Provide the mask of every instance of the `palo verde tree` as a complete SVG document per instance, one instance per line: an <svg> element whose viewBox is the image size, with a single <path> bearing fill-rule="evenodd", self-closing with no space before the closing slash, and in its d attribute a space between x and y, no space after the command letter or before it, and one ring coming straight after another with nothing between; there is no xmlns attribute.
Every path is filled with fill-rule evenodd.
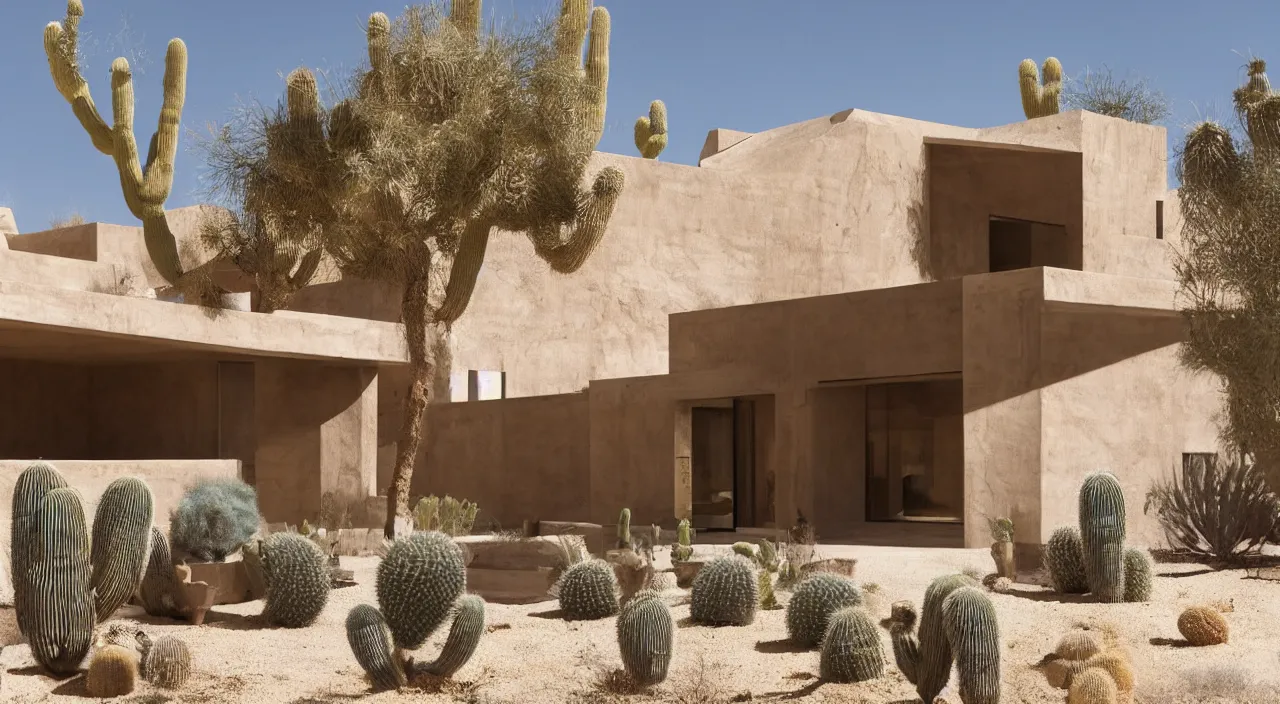
<svg viewBox="0 0 1280 704"><path fill-rule="evenodd" d="M1225 396L1224 439L1234 449L1253 456L1266 471L1272 489L1280 489L1280 353L1280 95L1272 91L1261 59L1249 62L1247 83L1234 92L1234 106L1245 135L1238 141L1225 126L1205 121L1189 131L1179 157L1180 203L1183 216L1182 245L1176 264L1184 313L1189 323L1189 338L1182 348L1182 360L1191 369L1215 373L1222 380Z"/></svg>
<svg viewBox="0 0 1280 704"><path fill-rule="evenodd" d="M131 68L126 58L116 58L111 66L112 125L108 125L97 109L87 83L81 75L78 44L79 24L84 12L82 0L68 0L66 16L62 23L51 22L44 29L44 46L54 84L88 134L94 147L115 160L125 201L131 213L142 221L146 248L159 274L178 291L203 303L216 304L222 292L213 285L206 266L188 272L184 268L163 207L172 187L180 124L186 89L187 49L181 39L171 39L166 50L162 105L157 130L152 136L145 164L141 163L134 130L135 107Z"/></svg>

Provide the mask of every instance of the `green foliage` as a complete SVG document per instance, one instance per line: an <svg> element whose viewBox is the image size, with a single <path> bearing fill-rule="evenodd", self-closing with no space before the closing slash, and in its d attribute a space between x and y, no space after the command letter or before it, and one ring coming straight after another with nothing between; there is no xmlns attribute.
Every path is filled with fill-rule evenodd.
<svg viewBox="0 0 1280 704"><path fill-rule="evenodd" d="M290 628L300 628L312 625L326 606L331 585L331 578L326 557L319 547L302 535L290 533L273 533L262 542L261 553L264 580L267 588L263 616L270 624Z"/></svg>
<svg viewBox="0 0 1280 704"><path fill-rule="evenodd" d="M883 650L879 636L871 620L864 610L855 606L841 608L832 614L822 641L820 665L820 677L825 681L845 683L867 681L884 675L885 662Z"/></svg>
<svg viewBox="0 0 1280 704"><path fill-rule="evenodd" d="M613 567L603 560L592 559L571 566L560 576L557 587L560 607L566 620L596 620L616 614L619 610L618 582Z"/></svg>
<svg viewBox="0 0 1280 704"><path fill-rule="evenodd" d="M1218 561L1229 562L1241 555L1256 551L1267 541L1280 520L1280 503L1268 485L1265 472L1258 464L1240 455L1224 458L1213 455L1185 455L1180 473L1153 483L1146 496L1144 514L1154 511L1169 543L1173 548Z"/></svg>
<svg viewBox="0 0 1280 704"><path fill-rule="evenodd" d="M1054 530L1045 546L1044 555L1045 564L1054 588L1057 592L1065 594L1080 594L1087 593L1089 588L1085 570L1083 543L1078 529L1074 527L1061 527Z"/></svg>
<svg viewBox="0 0 1280 704"><path fill-rule="evenodd" d="M1125 550L1124 557L1124 589L1123 602L1145 602L1150 601L1153 589L1154 566L1151 558L1148 553L1137 548L1130 547Z"/></svg>
<svg viewBox="0 0 1280 704"><path fill-rule="evenodd" d="M650 590L641 590L623 607L616 622L617 638L624 667L632 679L641 686L650 686L666 681L673 652L674 640L674 621L670 610L657 592Z"/></svg>
<svg viewBox="0 0 1280 704"><path fill-rule="evenodd" d="M793 643L805 647L813 647L820 644L828 626L828 621L833 613L847 607L860 606L863 602L861 591L853 582L841 576L824 572L816 572L807 577L799 584L787 606L786 624L789 637Z"/></svg>
<svg viewBox="0 0 1280 704"><path fill-rule="evenodd" d="M706 625L724 625L743 626L750 625L754 620L759 601L758 584L751 561L735 554L718 557L704 565L699 571L692 584L691 597L691 616L694 621Z"/></svg>
<svg viewBox="0 0 1280 704"><path fill-rule="evenodd" d="M1079 520L1085 560L1085 571L1091 593L1100 600L1106 602L1121 602L1124 595L1124 543L1126 532L1126 516L1123 492L1115 476L1106 472L1096 472L1086 477L1079 493Z"/></svg>
<svg viewBox="0 0 1280 704"><path fill-rule="evenodd" d="M416 531L438 531L450 536L470 535L478 512L478 505L466 500L459 501L447 495L442 500L432 495L420 499L414 510L414 525Z"/></svg>
<svg viewBox="0 0 1280 704"><path fill-rule="evenodd" d="M218 562L235 553L258 529L261 521L255 489L237 478L206 479L189 488L171 516L170 536L174 550L186 553L200 561Z"/></svg>

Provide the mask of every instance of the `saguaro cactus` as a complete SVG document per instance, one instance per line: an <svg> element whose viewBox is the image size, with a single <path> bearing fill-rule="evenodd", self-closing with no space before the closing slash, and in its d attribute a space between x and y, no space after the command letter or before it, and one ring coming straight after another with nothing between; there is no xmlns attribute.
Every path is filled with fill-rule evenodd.
<svg viewBox="0 0 1280 704"><path fill-rule="evenodd" d="M77 58L78 26L84 12L82 0L68 0L65 21L48 23L44 32L44 45L54 84L88 134L95 148L115 160L125 201L132 214L142 221L146 248L160 275L172 285L178 286L186 273L180 260L176 243L163 208L172 187L181 115L185 100L187 64L187 48L181 39L171 39L166 50L162 108L157 129L152 137L144 168L140 160L134 129L134 97L131 68L126 58L118 58L111 64L112 110L115 125L105 123L94 102L89 87L81 74Z"/></svg>
<svg viewBox="0 0 1280 704"><path fill-rule="evenodd" d="M1024 114L1029 119L1056 114L1060 112L1060 98L1062 87L1062 66L1058 59L1050 57L1043 62L1043 83L1034 61L1030 59L1023 60L1019 67L1019 81Z"/></svg>
<svg viewBox="0 0 1280 704"><path fill-rule="evenodd" d="M644 159L656 159L666 147L668 142L667 127L667 116L665 104L660 100L655 100L651 103L648 116L638 118L635 124L634 130L635 144Z"/></svg>
<svg viewBox="0 0 1280 704"><path fill-rule="evenodd" d="M1085 478L1079 494L1079 517L1085 561L1085 570L1091 592L1100 600L1106 602L1121 602L1124 596L1124 543L1126 532L1126 516L1123 492L1115 476L1106 472L1096 472Z"/></svg>

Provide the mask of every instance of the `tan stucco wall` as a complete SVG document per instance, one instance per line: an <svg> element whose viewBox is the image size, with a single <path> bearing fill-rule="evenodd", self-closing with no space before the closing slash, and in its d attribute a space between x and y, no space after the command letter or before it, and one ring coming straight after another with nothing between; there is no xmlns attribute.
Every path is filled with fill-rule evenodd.
<svg viewBox="0 0 1280 704"><path fill-rule="evenodd" d="M201 479L239 476L239 462L231 460L147 460L125 461L64 460L46 457L44 461L56 467L70 485L81 493L87 518L90 522L102 493L111 482L121 477L134 476L145 480L153 494L156 526L167 528L172 510L176 508L187 488ZM22 471L34 461L29 459L0 459L0 516L0 524L8 525L10 521L12 492L17 478ZM9 540L8 531L4 531L4 541Z"/></svg>

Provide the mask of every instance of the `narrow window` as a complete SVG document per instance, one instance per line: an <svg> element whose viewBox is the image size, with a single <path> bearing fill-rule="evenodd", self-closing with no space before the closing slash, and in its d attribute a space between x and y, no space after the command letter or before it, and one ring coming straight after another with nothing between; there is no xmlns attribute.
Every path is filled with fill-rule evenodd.
<svg viewBox="0 0 1280 704"><path fill-rule="evenodd" d="M1156 200L1156 239L1164 239L1164 200Z"/></svg>

